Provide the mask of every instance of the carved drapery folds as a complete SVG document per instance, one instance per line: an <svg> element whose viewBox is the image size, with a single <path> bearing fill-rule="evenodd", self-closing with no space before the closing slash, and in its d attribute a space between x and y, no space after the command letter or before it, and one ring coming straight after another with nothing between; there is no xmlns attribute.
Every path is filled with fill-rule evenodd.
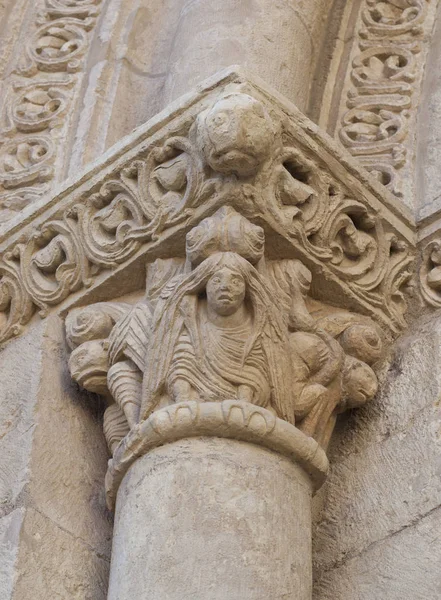
<svg viewBox="0 0 441 600"><path fill-rule="evenodd" d="M393 198L373 181L358 176L356 166L323 134L291 105L270 97L270 93L236 72L228 72L220 77L220 83L190 100L187 108L165 116L163 126L154 125L152 134L142 132L130 144L126 155L108 160L106 167L82 181L80 185L51 203L51 209L39 211L38 228L25 226L2 245L3 259L0 265L1 307L0 340L4 341L18 333L37 307L42 315L74 293L93 287L135 259L151 262L156 258L169 257L174 248L176 257L184 259L183 236L221 207L230 206L252 223L260 226L265 234L266 258L299 259L314 274L313 296L325 301L332 293L342 307L370 316L384 327L387 338L396 335L404 326L405 299L403 294L413 258L414 234L411 222L395 204ZM197 251L199 230L195 228L188 239L188 253ZM224 252L231 240L219 244L219 251ZM228 234L240 238L241 231ZM212 254L208 244L204 253Z"/></svg>
<svg viewBox="0 0 441 600"><path fill-rule="evenodd" d="M402 170L408 161L408 154L413 152L408 141L414 109L419 91L422 68L425 58L425 36L431 26L434 1L426 0L363 0L359 14L358 25L354 33L356 41L347 78L350 86L345 99L345 108L338 129L340 139L349 150L366 168L395 194L402 195L401 176Z"/></svg>
<svg viewBox="0 0 441 600"><path fill-rule="evenodd" d="M62 166L63 140L82 77L81 72L102 0L39 0L34 3L34 19L25 25L18 45L21 51L15 56L3 101L0 128L0 224L5 223L24 208L49 191L51 181L61 178L57 175Z"/></svg>
<svg viewBox="0 0 441 600"><path fill-rule="evenodd" d="M104 395L109 403L104 416L104 429L110 451L119 453L117 463L127 454L145 421L156 422L152 415L158 411L169 419L171 406L180 405L194 412L198 403L232 403L242 411L247 404L266 409L261 415L271 414L293 425L326 449L339 412L362 405L374 397L377 389L377 378L371 367L382 355L383 345L381 332L371 319L322 305L311 312L307 306L311 275L308 269L297 259L266 260L264 233L261 227L254 225L230 206L224 206L187 233L186 260L158 259L149 266L145 298L133 306L109 302L75 309L68 316L66 326L68 342L73 349L69 364L72 376L84 389ZM113 502L115 491L111 465L109 479L109 503Z"/></svg>

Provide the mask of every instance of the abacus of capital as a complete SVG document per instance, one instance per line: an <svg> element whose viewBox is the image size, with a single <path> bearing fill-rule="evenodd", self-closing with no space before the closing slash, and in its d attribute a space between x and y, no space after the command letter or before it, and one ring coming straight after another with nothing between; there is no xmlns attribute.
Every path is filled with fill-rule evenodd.
<svg viewBox="0 0 441 600"><path fill-rule="evenodd" d="M111 455L106 480L107 503L116 512L108 600L205 598L210 600L280 598L311 599L311 496L325 479L328 466L326 451L338 414L371 401L377 390L376 368L390 342L404 329L405 291L416 247L412 220L392 195L288 101L257 78L233 67L217 74L133 134L111 154L64 191L21 230L3 256L3 284L8 296L3 324L3 340L15 336L27 325L37 307L44 315L58 306L65 315L71 377L82 387L105 398L104 432ZM136 289L126 281L145 281L142 293L129 301L117 298Z"/></svg>

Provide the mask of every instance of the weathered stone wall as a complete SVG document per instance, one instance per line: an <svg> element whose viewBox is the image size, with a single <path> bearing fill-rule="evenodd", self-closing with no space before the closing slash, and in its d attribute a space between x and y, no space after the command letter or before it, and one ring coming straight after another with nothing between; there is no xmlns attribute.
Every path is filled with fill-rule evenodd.
<svg viewBox="0 0 441 600"><path fill-rule="evenodd" d="M105 507L103 481L107 460L107 450L101 432L101 410L99 404L94 408L71 381L67 370L66 351L62 323L57 316L33 326L26 335L10 344L0 355L1 382L0 391L0 435L1 465L0 470L1 542L0 597L4 600L24 600L32 592L32 598L74 598L78 600L104 600L106 596L113 519Z"/></svg>
<svg viewBox="0 0 441 600"><path fill-rule="evenodd" d="M394 347L380 392L373 403L341 421L330 449L331 475L315 500L314 564L315 568L314 600L367 600L388 599L437 600L441 594L439 567L441 563L441 541L438 533L441 514L441 475L440 424L441 374L440 370L441 324L439 313L428 313L416 296L408 316L412 326ZM407 142L409 148L407 167L408 189L406 202L413 206L420 224L420 236L436 235L439 206L439 112L440 10L438 6L434 28L423 37L428 61L420 64L417 78L413 82L416 103L413 128ZM433 262L423 256L423 262L429 261L428 269L438 266L436 255ZM427 3L429 13L433 13L437 3ZM321 110L328 110L325 102ZM431 299L437 295L432 289Z"/></svg>
<svg viewBox="0 0 441 600"><path fill-rule="evenodd" d="M352 84L349 57L354 50L353 33L361 2L334 2L335 18L348 17L346 34L333 45L326 20L331 4L321 0L306 2L246 2L239 17L234 2L214 3L183 0L109 0L101 4L82 70L75 80L75 91L57 158L56 182L73 176L130 131L152 117L168 103L223 66L236 62L249 67L306 111L307 105L324 127L333 121L332 132L345 109L346 93ZM423 316L396 345L379 395L373 403L341 420L330 450L331 476L315 500L316 523L314 536L315 600L437 600L441 597L440 480L441 316ZM0 352L0 597L5 600L27 600L31 590L34 598L105 600L113 520L105 508L103 482L108 455L102 432L102 408L97 401L96 411L71 381L67 369L67 353L61 320L55 315L42 323L35 319L28 332ZM431 38L431 21L415 34L424 51L417 54L416 86L405 97L420 98L419 111L404 120L410 162L406 163L405 203L418 209L420 218L434 219L439 208L439 60L441 22L439 17ZM0 29L5 51L0 62L5 90L11 74L16 38L24 33L32 12L26 15L26 2L0 2ZM333 50L326 86L311 83L324 73L320 63L324 49ZM430 49L422 95L419 91L426 49ZM332 97L334 83L340 83L340 97ZM437 2L427 2L431 19ZM417 202L412 196L416 171ZM415 160L415 121L418 145ZM345 55L345 72L340 59L339 54Z"/></svg>
<svg viewBox="0 0 441 600"><path fill-rule="evenodd" d="M439 7L434 29L432 34L422 91L422 96L418 114L418 127L416 139L417 147L417 159L415 167L416 195L416 204L418 212L418 219L423 220L432 216L440 210L441 204L440 175L441 149L441 7Z"/></svg>
<svg viewBox="0 0 441 600"><path fill-rule="evenodd" d="M441 422L440 409L441 387L441 320L439 316L427 319L413 328L396 346L392 362L379 397L369 406L353 415L341 426L330 453L331 476L316 499L317 519L314 537L316 578L315 600L321 600L402 600L437 600L441 593L439 570L441 559L441 539L439 535L439 524L441 516Z"/></svg>

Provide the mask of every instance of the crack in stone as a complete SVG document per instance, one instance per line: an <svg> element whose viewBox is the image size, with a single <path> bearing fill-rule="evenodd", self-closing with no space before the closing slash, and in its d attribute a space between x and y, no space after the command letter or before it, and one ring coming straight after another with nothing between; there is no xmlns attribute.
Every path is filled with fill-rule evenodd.
<svg viewBox="0 0 441 600"><path fill-rule="evenodd" d="M379 539L369 543L366 547L359 551L351 553L350 552L343 558L334 562L330 566L324 567L320 569L320 575L326 574L334 570L341 568L351 561L362 556L364 554L371 551L374 548L404 531L422 523L427 517L429 517L437 511L441 509L441 503L422 515L415 516L412 520L396 530Z"/></svg>
<svg viewBox="0 0 441 600"><path fill-rule="evenodd" d="M33 510L41 516L49 521L64 533L68 535L77 541L81 542L84 545L100 559L110 563L110 557L105 554L94 547L80 536L75 535L75 534L62 526L40 510L32 506L32 510Z"/></svg>

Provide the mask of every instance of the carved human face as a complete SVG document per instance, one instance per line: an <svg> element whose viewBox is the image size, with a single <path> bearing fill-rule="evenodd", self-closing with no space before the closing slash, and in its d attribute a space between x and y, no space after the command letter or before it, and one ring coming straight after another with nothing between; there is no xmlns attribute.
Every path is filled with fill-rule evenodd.
<svg viewBox="0 0 441 600"><path fill-rule="evenodd" d="M206 289L208 305L218 314L222 316L228 316L234 314L243 303L245 296L246 287L244 279L239 273L233 271L227 267L223 267L214 273L207 283Z"/></svg>

